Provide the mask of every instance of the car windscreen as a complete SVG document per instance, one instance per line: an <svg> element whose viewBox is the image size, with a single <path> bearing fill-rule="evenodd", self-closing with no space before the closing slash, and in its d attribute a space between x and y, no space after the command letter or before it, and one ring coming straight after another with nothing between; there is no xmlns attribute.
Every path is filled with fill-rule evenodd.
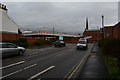
<svg viewBox="0 0 120 80"><path fill-rule="evenodd" d="M57 41L54 43L59 43L61 41Z"/></svg>
<svg viewBox="0 0 120 80"><path fill-rule="evenodd" d="M80 41L77 43L82 44L86 44L86 42L84 41Z"/></svg>
<svg viewBox="0 0 120 80"><path fill-rule="evenodd" d="M59 42L63 43L65 42L61 41Z"/></svg>

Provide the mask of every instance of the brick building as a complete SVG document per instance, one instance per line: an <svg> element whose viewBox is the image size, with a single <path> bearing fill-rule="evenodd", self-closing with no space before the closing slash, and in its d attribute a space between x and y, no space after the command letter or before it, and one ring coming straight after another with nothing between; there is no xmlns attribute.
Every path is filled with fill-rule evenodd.
<svg viewBox="0 0 120 80"><path fill-rule="evenodd" d="M16 37L18 33L18 25L11 19L10 18L7 14L7 10L6 6L0 3L0 23L1 21L0 25L0 29L1 27L0 32L1 38L0 39L2 39L2 41L5 40L16 40Z"/></svg>
<svg viewBox="0 0 120 80"><path fill-rule="evenodd" d="M118 22L113 28L113 38L120 39L120 22Z"/></svg>
<svg viewBox="0 0 120 80"><path fill-rule="evenodd" d="M116 25L112 26L105 26L104 29L104 38L113 38L120 39L120 23L119 21Z"/></svg>
<svg viewBox="0 0 120 80"><path fill-rule="evenodd" d="M88 39L88 42L91 42L100 40L102 37L102 33L101 35L100 30L86 30L86 32L85 30L83 34L85 38L86 37L90 36L92 37Z"/></svg>
<svg viewBox="0 0 120 80"><path fill-rule="evenodd" d="M1 3L0 4L0 41L8 41L19 40L21 38L26 38L29 44L33 44L34 42L38 40L39 39L34 38L30 38L26 37L23 36L18 34L18 25L9 17L7 13L7 9L6 6Z"/></svg>
<svg viewBox="0 0 120 80"><path fill-rule="evenodd" d="M102 39L103 36L105 40L106 37L107 38L111 38L120 39L120 23L119 21L116 25L112 26L104 26L104 35L101 34L101 30L88 30L88 21L87 20L89 19L86 19L86 28L84 32L83 33L84 37L90 36L92 37L88 39L89 42L101 40L99 39Z"/></svg>
<svg viewBox="0 0 120 80"><path fill-rule="evenodd" d="M11 34L9 33L14 34L18 34L18 25L9 17L7 13L7 9L6 6L0 3L0 17L1 21L0 26L1 27L0 32L4 33L8 33Z"/></svg>
<svg viewBox="0 0 120 80"><path fill-rule="evenodd" d="M104 38L113 38L113 27L115 26L104 26Z"/></svg>
<svg viewBox="0 0 120 80"><path fill-rule="evenodd" d="M100 40L102 37L102 35L99 29L89 30L88 29L88 17L86 20L86 27L84 33L83 31L83 36L86 37L92 36L89 38L88 37L88 42L91 42Z"/></svg>

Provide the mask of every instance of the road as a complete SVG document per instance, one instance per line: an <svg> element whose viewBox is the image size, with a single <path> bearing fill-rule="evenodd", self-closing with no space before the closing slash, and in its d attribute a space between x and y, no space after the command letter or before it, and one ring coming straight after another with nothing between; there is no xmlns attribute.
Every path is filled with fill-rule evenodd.
<svg viewBox="0 0 120 80"><path fill-rule="evenodd" d="M71 78L75 78L75 75L79 72L79 68L81 65L86 56L89 52L92 47L92 44L89 44L89 46L87 50L76 50L76 44L67 44L67 46L65 47L55 48L54 46L50 47L43 48L39 49L31 49L27 50L23 56L15 56L3 59L2 62L2 67L0 69L2 69L2 75L1 79L5 80L8 79L25 79L29 80L33 79L38 80L45 78L49 79L50 78L58 79L63 79L63 80L67 78L69 80Z"/></svg>

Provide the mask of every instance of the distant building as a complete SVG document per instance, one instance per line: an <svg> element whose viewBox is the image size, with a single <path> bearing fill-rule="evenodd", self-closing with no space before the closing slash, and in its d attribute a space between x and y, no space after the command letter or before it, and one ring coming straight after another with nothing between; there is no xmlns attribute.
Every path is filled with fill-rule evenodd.
<svg viewBox="0 0 120 80"><path fill-rule="evenodd" d="M5 33L9 33L10 35L10 33L14 34L18 34L18 25L11 19L10 18L7 13L7 9L6 6L1 3L0 4L0 29L1 27L0 32Z"/></svg>
<svg viewBox="0 0 120 80"><path fill-rule="evenodd" d="M86 20L86 27L84 32L83 33L84 38L85 37L89 37L88 40L88 42L91 42L100 40L102 37L102 33L101 35L100 29L89 30L88 27L88 17Z"/></svg>
<svg viewBox="0 0 120 80"><path fill-rule="evenodd" d="M100 40L102 37L101 32L100 34L100 30L96 30L98 29L94 30L96 29L92 30L88 30L84 31L83 35L85 36L83 37L87 37L91 36L92 37L88 38L88 41L91 42Z"/></svg>
<svg viewBox="0 0 120 80"><path fill-rule="evenodd" d="M34 31L23 29L25 30L21 30L19 31L23 33L22 34L28 33L32 33Z"/></svg>

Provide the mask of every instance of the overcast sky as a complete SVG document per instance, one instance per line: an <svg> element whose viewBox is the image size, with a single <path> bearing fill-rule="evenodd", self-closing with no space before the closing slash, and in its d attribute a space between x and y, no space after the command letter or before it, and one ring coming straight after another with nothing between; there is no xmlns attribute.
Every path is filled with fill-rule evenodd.
<svg viewBox="0 0 120 80"><path fill-rule="evenodd" d="M53 26L56 29L54 30L59 32L76 33L81 33L84 31L85 27L85 21L86 17L88 17L89 23L89 29L99 29L101 26L101 15L104 14L105 20L105 24L106 26L111 25L111 26L116 24L118 21L118 3L116 2L5 2L4 4L7 6L8 10L8 14L12 20L13 19L19 26L19 28L22 28L34 30L43 30L43 26L47 31L52 31Z"/></svg>

